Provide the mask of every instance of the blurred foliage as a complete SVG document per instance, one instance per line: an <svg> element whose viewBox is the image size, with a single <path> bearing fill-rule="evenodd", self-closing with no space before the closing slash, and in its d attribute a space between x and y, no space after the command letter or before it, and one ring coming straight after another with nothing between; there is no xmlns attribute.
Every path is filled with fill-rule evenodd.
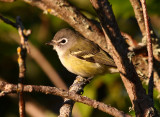
<svg viewBox="0 0 160 117"><path fill-rule="evenodd" d="M39 50L46 58L50 63L57 71L63 79L67 86L71 85L75 77L75 76L67 71L61 64L57 56L56 52L52 50L52 48L45 45L46 42L50 41L58 30L69 26L67 23L56 17L48 14L43 14L43 11L33 6L27 4L22 1L18 0L12 3L8 3L0 2L0 13L11 20L15 22L16 16L20 16L25 27L32 30L32 33L29 39L30 42L39 49ZM94 79L90 84L85 87L83 95L103 102L107 104L115 107L127 113L134 115L133 111L129 112L129 107L132 107L126 91L120 78L119 74L106 74ZM18 43L16 43L15 39L20 40L16 29L7 24L0 21L0 78L11 83L17 83L18 76L18 72L17 55L16 50L18 46ZM141 34L135 19L133 10L128 0L110 0L111 4L121 31L128 33L136 39L139 40L141 39ZM53 85L47 76L35 61L29 56L27 56L27 74L26 84L47 85L53 86ZM48 117L52 117L53 113L58 114L60 108L63 101L61 97L39 94L26 94L25 99L33 99L43 107L49 112ZM13 98L9 96L5 96L0 98L0 116L5 117L18 117L18 97ZM151 18L151 22L153 22L153 27L159 36L160 22L159 24L160 14L159 10L160 0L148 0L147 3L148 7L148 11ZM69 0L71 4L75 6L86 16L91 19L97 20L97 16L94 10L91 5L89 0ZM110 116L102 112L80 103L76 103L80 117L106 117ZM157 97L160 95L155 90L154 98L155 96L155 105L158 110L160 110L160 101ZM75 107L73 111L77 111ZM30 115L27 116L30 117Z"/></svg>

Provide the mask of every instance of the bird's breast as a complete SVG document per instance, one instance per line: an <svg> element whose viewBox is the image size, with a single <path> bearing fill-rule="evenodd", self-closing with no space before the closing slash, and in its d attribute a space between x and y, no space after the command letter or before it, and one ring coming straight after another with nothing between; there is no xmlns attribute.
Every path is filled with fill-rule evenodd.
<svg viewBox="0 0 160 117"><path fill-rule="evenodd" d="M74 56L69 54L70 55L64 55L60 57L59 56L61 63L62 61L62 63L67 69L69 71L77 75L79 75L83 77L90 77L94 76L98 74L104 73L106 70L106 66L98 63L94 63L86 61L87 60L80 59Z"/></svg>

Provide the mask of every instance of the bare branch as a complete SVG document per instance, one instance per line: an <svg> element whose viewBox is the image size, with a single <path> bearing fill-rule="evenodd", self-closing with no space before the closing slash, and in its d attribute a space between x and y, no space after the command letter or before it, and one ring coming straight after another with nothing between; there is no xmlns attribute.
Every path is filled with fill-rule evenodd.
<svg viewBox="0 0 160 117"><path fill-rule="evenodd" d="M56 87L43 86L29 85L24 85L24 89L23 92L36 93L34 92L55 95L60 96L64 98L67 98L75 101L78 102L86 104L92 107L100 110L113 116L120 117L131 117L131 116L127 114L123 114L125 113L115 108L105 104L97 101L95 100L93 100L85 96L83 96L73 93L68 92L64 90L56 88ZM11 91L12 93L16 93L17 91L17 86L13 84L10 84L6 82L0 81L0 87L1 91Z"/></svg>
<svg viewBox="0 0 160 117"><path fill-rule="evenodd" d="M95 9L98 15L102 25L103 29L108 45L108 49L114 60L120 73L122 80L124 84L129 95L131 101L133 105L137 116L141 116L145 115L146 111L153 107L152 102L150 102L148 96L147 96L145 91L142 86L141 82L136 72L132 63L128 58L128 48L124 40L121 35L120 31L116 22L115 17L111 8L111 6L108 0L91 0L91 2Z"/></svg>
<svg viewBox="0 0 160 117"><path fill-rule="evenodd" d="M18 84L19 100L19 111L20 117L25 117L25 104L23 91L23 87L26 71L26 64L25 62L27 49L29 49L28 46L28 41L27 43L28 38L27 38L30 33L26 34L24 34L25 29L24 28L21 21L20 17L17 17L16 22L18 30L19 36L20 36L21 44L20 42L20 47L17 48L18 59L19 69L19 77L18 81L19 80ZM29 50L28 51L29 53Z"/></svg>
<svg viewBox="0 0 160 117"><path fill-rule="evenodd" d="M87 79L80 76L77 76L72 85L70 86L69 91L70 93L81 94L82 96L83 89L91 80L93 78L89 78ZM63 105L60 109L60 113L59 117L71 117L72 109L74 105L75 102L73 100L65 98L64 101Z"/></svg>
<svg viewBox="0 0 160 117"><path fill-rule="evenodd" d="M147 11L146 4L145 0L140 0L141 2L142 7L143 9L143 13L145 25L146 34L147 38L147 43L148 57L148 70L149 68L148 73L149 71L148 76L149 79L150 77L149 83L149 87L148 94L152 100L153 102L153 89L154 83L153 68L153 55L152 46L152 42L150 33L149 24Z"/></svg>

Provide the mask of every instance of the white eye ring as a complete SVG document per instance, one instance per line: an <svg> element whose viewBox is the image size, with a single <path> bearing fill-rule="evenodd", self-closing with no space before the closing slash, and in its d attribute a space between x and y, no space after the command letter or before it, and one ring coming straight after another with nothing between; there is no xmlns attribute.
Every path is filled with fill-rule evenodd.
<svg viewBox="0 0 160 117"><path fill-rule="evenodd" d="M68 39L67 38L63 38L58 41L61 45L62 45L66 44L68 41Z"/></svg>

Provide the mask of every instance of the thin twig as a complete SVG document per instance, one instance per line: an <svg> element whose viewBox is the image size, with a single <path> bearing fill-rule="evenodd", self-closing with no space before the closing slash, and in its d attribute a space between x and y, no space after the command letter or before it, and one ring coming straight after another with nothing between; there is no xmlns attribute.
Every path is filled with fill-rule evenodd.
<svg viewBox="0 0 160 117"><path fill-rule="evenodd" d="M17 28L17 24L8 19L4 17L0 14L0 19L6 23L9 24L14 27Z"/></svg>
<svg viewBox="0 0 160 117"><path fill-rule="evenodd" d="M83 89L91 80L93 78L89 78L87 79L80 76L77 76L72 85L70 86L69 91L70 93L81 94L82 96ZM70 99L65 98L64 101L63 105L60 109L60 113L59 117L71 117L72 111L72 109L74 105L75 101L74 101Z"/></svg>
<svg viewBox="0 0 160 117"><path fill-rule="evenodd" d="M71 99L77 102L83 103L88 105L99 110L100 110L113 116L120 117L131 117L130 115L126 114L123 112L115 108L105 104L101 102L99 102L95 100L93 100L85 96L82 96L71 92L71 93L67 91L61 89L55 88L57 87L44 86L28 85L24 85L23 93L24 92L35 93L35 92L39 93L37 92L41 93L54 95L61 96L61 97ZM11 91L13 93L17 93L17 87L16 85L1 81L0 82L0 90L3 91Z"/></svg>
<svg viewBox="0 0 160 117"><path fill-rule="evenodd" d="M153 68L153 57L152 42L150 32L149 23L147 11L146 4L145 0L139 0L141 1L142 9L143 7L143 12L145 27L147 39L147 43L148 57L148 70L149 68L148 73L149 71L148 76L149 80L150 78L149 82L149 85L148 94L152 100L153 102L153 91L154 83Z"/></svg>
<svg viewBox="0 0 160 117"><path fill-rule="evenodd" d="M18 32L20 37L21 42L20 40L20 47L17 48L18 59L19 69L19 80L18 84L19 100L19 111L20 117L25 117L25 102L24 98L23 89L24 82L26 71L26 65L25 61L28 47L28 41L27 43L28 37L27 39L28 35L25 35L24 32L24 28L21 21L20 17L17 17L16 22L18 28Z"/></svg>

